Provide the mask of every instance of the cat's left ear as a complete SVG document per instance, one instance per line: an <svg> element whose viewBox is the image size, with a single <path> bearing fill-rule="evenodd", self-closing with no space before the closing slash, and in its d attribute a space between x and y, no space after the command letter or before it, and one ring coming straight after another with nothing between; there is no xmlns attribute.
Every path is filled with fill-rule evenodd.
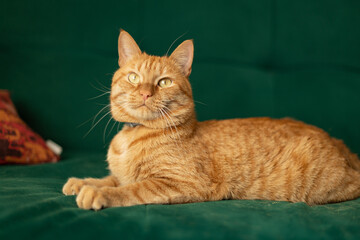
<svg viewBox="0 0 360 240"><path fill-rule="evenodd" d="M171 59L175 60L175 61L180 67L185 76L187 77L190 75L191 71L192 61L193 63L194 49L193 40L186 40L177 47L173 52L170 57Z"/></svg>
<svg viewBox="0 0 360 240"><path fill-rule="evenodd" d="M127 31L121 30L120 33L118 40L118 50L119 58L118 63L120 67L122 66L129 60L133 57L141 54L141 51L135 41Z"/></svg>

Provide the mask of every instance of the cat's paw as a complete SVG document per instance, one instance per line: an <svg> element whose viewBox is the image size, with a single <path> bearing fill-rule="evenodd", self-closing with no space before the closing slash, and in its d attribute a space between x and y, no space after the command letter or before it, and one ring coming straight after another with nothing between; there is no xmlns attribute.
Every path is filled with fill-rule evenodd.
<svg viewBox="0 0 360 240"><path fill-rule="evenodd" d="M83 186L85 186L85 181L82 179L75 178L71 177L73 178L69 178L65 185L64 185L62 190L65 195L75 195L79 194L79 193Z"/></svg>
<svg viewBox="0 0 360 240"><path fill-rule="evenodd" d="M77 204L79 208L88 209L100 210L101 209L107 207L107 201L101 189L97 188L93 186L84 186L81 190L79 194L76 199Z"/></svg>

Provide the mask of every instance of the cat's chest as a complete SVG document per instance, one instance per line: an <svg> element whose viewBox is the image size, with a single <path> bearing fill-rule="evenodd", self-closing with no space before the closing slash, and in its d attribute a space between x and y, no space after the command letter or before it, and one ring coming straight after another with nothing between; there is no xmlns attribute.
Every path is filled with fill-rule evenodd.
<svg viewBox="0 0 360 240"><path fill-rule="evenodd" d="M125 184L124 185L132 183L136 181L135 174L136 170L134 167L139 160L139 155L142 151L141 146L132 146L131 144L133 141L133 136L128 134L124 134L120 132L117 136L115 136L109 148L107 160L109 165L109 169L111 172L111 174L117 177L121 184Z"/></svg>

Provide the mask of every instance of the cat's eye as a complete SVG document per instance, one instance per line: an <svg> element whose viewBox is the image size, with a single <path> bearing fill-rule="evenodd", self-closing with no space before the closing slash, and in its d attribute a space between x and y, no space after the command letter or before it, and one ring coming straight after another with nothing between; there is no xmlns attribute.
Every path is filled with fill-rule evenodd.
<svg viewBox="0 0 360 240"><path fill-rule="evenodd" d="M140 78L138 74L134 73L130 73L128 76L128 78L129 82L130 82L134 84L138 84L140 82Z"/></svg>
<svg viewBox="0 0 360 240"><path fill-rule="evenodd" d="M165 79L163 79L158 82L158 85L162 88L168 87L172 85L172 80L167 78Z"/></svg>

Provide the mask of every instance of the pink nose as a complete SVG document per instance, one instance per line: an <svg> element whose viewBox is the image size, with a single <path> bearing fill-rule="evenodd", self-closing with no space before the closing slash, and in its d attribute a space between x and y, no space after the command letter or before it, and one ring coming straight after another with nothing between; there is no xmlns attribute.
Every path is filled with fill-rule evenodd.
<svg viewBox="0 0 360 240"><path fill-rule="evenodd" d="M150 97L152 96L151 92L146 90L141 90L140 93L143 97L144 101L145 101Z"/></svg>

